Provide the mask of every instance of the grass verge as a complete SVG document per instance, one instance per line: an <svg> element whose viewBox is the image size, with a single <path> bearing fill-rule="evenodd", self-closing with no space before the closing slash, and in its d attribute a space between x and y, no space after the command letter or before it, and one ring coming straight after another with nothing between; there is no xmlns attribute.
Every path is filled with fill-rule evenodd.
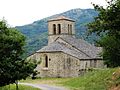
<svg viewBox="0 0 120 90"><path fill-rule="evenodd" d="M40 89L29 86L21 85L19 85L19 90L40 90ZM13 85L9 85L2 87L0 87L0 90L16 90L16 88L15 84L11 84Z"/></svg>
<svg viewBox="0 0 120 90"><path fill-rule="evenodd" d="M56 85L62 85L61 82L64 82L70 80L72 78L38 78L33 80L30 78L25 79L27 80L21 80L20 82L24 83L28 83L39 84L43 84Z"/></svg>
<svg viewBox="0 0 120 90"><path fill-rule="evenodd" d="M62 85L69 87L74 90L107 90L108 88L109 80L111 80L112 74L115 70L116 69L106 69L102 70L98 70L90 72L89 72L83 76L75 78L73 78L67 81L63 82L62 81Z"/></svg>
<svg viewBox="0 0 120 90"><path fill-rule="evenodd" d="M45 78L32 80L30 79L20 81L22 82L33 83L42 84L46 84L55 85L64 86L71 89L72 90L115 90L113 89L115 85L118 85L119 87L120 83L120 73L118 73L120 70L119 68L115 68L111 69L107 68L107 69L94 70L94 71L86 73L84 76L82 76L74 78ZM116 73L114 76L113 73L114 73L116 72ZM113 87L112 89L108 89L112 87ZM119 88L118 90L120 90Z"/></svg>

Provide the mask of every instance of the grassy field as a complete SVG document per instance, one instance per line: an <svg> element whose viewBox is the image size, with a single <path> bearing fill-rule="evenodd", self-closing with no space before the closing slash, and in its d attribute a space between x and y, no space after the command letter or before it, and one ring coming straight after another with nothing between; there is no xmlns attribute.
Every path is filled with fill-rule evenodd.
<svg viewBox="0 0 120 90"><path fill-rule="evenodd" d="M115 69L109 69L95 70L91 72L86 73L84 76L82 76L74 78L45 78L32 80L30 79L20 81L23 82L33 83L42 84L46 84L59 85L67 87L72 90L109 90L107 89L109 88L113 85L118 84L120 83L120 73L118 74L116 75L118 75L117 78L112 80L113 76L113 74L116 70L117 72L120 71L120 68L118 71L118 68L113 68ZM113 89L109 89L110 90L115 90ZM118 90L120 90L119 88Z"/></svg>
<svg viewBox="0 0 120 90"><path fill-rule="evenodd" d="M37 88L34 88L30 86L19 85L19 90L41 90ZM16 90L16 88L15 84L13 84L9 86L8 84L8 86L0 87L0 90Z"/></svg>
<svg viewBox="0 0 120 90"><path fill-rule="evenodd" d="M74 90L107 90L108 86L108 83L110 79L111 81L112 73L116 70L114 69L107 69L105 70L98 70L91 72L90 72L83 76L78 78L74 78L62 83L64 85L69 87Z"/></svg>

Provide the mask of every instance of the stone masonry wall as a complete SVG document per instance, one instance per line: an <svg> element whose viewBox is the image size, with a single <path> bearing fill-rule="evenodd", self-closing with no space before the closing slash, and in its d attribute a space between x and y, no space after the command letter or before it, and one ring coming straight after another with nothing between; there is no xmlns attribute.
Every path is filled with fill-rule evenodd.
<svg viewBox="0 0 120 90"><path fill-rule="evenodd" d="M72 35L75 35L75 33L74 22L63 20L58 21L60 20L56 21L48 22L48 36L49 34L48 40L48 44L54 41L57 37L66 35L71 35L71 34L69 34L68 29L68 24L71 25L72 25L72 31ZM56 26L56 35L53 35L53 24L55 24ZM58 34L58 30L57 26L59 23L61 26L61 34Z"/></svg>
<svg viewBox="0 0 120 90"><path fill-rule="evenodd" d="M38 53L36 57L40 57L37 59L41 58L39 59L42 60L40 65L37 66L36 70L39 70L37 71L41 73L37 76L40 77L76 77L82 74L82 71L88 68L103 68L104 66L103 61L101 60L80 60L74 57L64 53L60 52L53 52L55 53L51 52L53 53ZM45 57L47 54L49 62L48 64L48 68L46 67L45 66Z"/></svg>

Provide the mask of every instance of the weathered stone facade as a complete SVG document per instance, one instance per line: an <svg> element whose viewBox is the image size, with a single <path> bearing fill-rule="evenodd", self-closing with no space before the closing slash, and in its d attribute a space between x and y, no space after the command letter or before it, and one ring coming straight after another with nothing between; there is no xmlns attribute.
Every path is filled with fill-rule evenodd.
<svg viewBox="0 0 120 90"><path fill-rule="evenodd" d="M104 68L104 66L102 60L80 60L77 58L70 55L66 54L62 52L53 52L49 53L40 53L36 55L39 55L35 57L41 57L42 62L41 63L37 68L38 72L39 72L41 73L37 76L42 77L76 77L82 74L82 71L86 70L84 69L93 68ZM48 67L45 66L45 59L46 55L48 58Z"/></svg>
<svg viewBox="0 0 120 90"><path fill-rule="evenodd" d="M40 60L41 60L41 64L38 65L36 69L36 70L41 73L37 76L42 77L76 77L82 74L84 70L91 68L104 68L104 66L102 58L98 55L102 50L102 48L100 47L96 47L90 44L83 40L75 38L75 34L74 21L68 18L62 16L48 21L48 32L49 30L48 37L48 45L39 50L33 55L28 58L33 58L39 61Z"/></svg>
<svg viewBox="0 0 120 90"><path fill-rule="evenodd" d="M74 21L70 19L71 20L67 19L64 19L64 17L57 17L59 18L49 20L48 23L48 36L49 34L48 39L48 44L54 42L55 39L59 37L66 36L74 36L75 34ZM54 32L54 26L52 25L55 25L56 31L56 35ZM57 25L61 25L60 26L61 31L59 33L59 26Z"/></svg>

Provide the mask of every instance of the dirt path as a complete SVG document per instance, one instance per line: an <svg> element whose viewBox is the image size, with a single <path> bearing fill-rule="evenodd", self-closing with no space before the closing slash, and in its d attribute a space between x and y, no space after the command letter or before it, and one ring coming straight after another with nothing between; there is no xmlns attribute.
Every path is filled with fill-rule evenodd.
<svg viewBox="0 0 120 90"><path fill-rule="evenodd" d="M44 90L68 90L63 87L54 86L43 84L38 84L26 83L18 83L21 84L26 85L38 88Z"/></svg>

